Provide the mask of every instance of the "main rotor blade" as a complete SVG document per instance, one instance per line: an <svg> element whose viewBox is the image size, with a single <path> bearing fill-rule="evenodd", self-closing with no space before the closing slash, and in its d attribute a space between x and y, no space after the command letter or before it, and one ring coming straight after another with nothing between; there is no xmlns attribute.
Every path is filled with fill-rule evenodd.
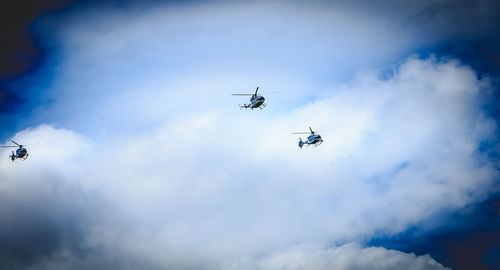
<svg viewBox="0 0 500 270"><path fill-rule="evenodd" d="M332 129L328 129L330 130L324 130L309 132L295 132L291 134L309 134L313 133L315 134L319 133L332 131Z"/></svg>
<svg viewBox="0 0 500 270"><path fill-rule="evenodd" d="M12 148L10 147L15 148L19 147L17 146L0 146L0 147L5 148Z"/></svg>
<svg viewBox="0 0 500 270"><path fill-rule="evenodd" d="M259 89L259 87L257 87L254 95L257 95L257 93Z"/></svg>
<svg viewBox="0 0 500 270"><path fill-rule="evenodd" d="M10 141L19 146L19 144L12 140Z"/></svg>
<svg viewBox="0 0 500 270"><path fill-rule="evenodd" d="M281 93L279 92L263 92L265 93L261 93L261 95L270 94Z"/></svg>
<svg viewBox="0 0 500 270"><path fill-rule="evenodd" d="M254 94L232 94L232 96L251 96Z"/></svg>
<svg viewBox="0 0 500 270"><path fill-rule="evenodd" d="M24 146L28 146L37 145L41 143L32 143L34 144L22 145Z"/></svg>

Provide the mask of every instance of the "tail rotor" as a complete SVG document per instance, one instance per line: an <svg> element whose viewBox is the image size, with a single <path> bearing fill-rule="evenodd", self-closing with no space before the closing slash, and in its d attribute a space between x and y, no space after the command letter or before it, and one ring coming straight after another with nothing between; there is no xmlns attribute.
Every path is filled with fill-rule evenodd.
<svg viewBox="0 0 500 270"><path fill-rule="evenodd" d="M303 147L304 143L300 137L299 140L298 146L301 148Z"/></svg>

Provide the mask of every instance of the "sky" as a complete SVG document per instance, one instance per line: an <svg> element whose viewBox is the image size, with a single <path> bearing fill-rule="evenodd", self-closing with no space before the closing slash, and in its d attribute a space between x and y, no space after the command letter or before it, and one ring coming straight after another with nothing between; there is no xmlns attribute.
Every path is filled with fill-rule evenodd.
<svg viewBox="0 0 500 270"><path fill-rule="evenodd" d="M500 74L499 5L494 1L354 1L72 1L59 0L10 4L2 17L0 80L0 141L9 146L11 140L30 145L28 160L9 160L10 148L0 149L0 227L0 269L436 269L497 269L500 264L500 217L498 119L499 78ZM238 105L249 100L231 93L252 93L257 86L265 93L267 105L264 110L240 110ZM299 148L296 132L307 131L309 127L318 130L325 142L321 146Z"/></svg>

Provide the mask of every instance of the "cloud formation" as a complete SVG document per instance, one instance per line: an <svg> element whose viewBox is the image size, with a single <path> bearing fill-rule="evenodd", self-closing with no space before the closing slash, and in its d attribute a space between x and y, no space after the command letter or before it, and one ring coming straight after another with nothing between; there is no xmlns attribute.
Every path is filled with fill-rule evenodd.
<svg viewBox="0 0 500 270"><path fill-rule="evenodd" d="M89 134L98 135L107 134L109 129L131 132L136 129L145 129L156 125L173 113L199 112L221 106L221 99L233 91L250 91L258 85L271 90L286 90L273 105L282 111L303 104L304 100L311 101L331 90L331 86L345 82L356 70L390 65L398 62L418 48L437 43L439 39L428 35L418 28L402 26L408 13L418 10L418 6L400 6L401 13L393 12L394 16L386 16L389 10L381 8L379 12L373 12L354 4L338 3L331 6L326 4L306 5L278 1L274 3L232 3L218 2L210 4L155 6L151 8L112 10L89 10L69 17L55 27L50 19L41 20L40 32L50 30L55 34L45 42L51 44L57 42L56 55L47 65L47 69L58 73L40 98L45 104L34 111L32 121L41 120L48 121ZM97 118L88 117L89 107L96 112ZM37 78L44 81L48 78Z"/></svg>
<svg viewBox="0 0 500 270"><path fill-rule="evenodd" d="M304 7L277 2L273 5L217 3L210 5L159 8L114 13L107 10L73 15L54 37L60 46L50 69L56 74L41 97L44 102L33 111L33 121L47 123L17 133L13 138L23 143L39 142L26 162L0 161L2 205L2 236L11 235L14 248L32 233L43 243L48 234L54 242L41 247L34 245L23 253L8 253L9 246L1 246L3 266L55 269L109 269L112 264L123 268L174 269L289 269L375 269L443 269L432 258L383 249L362 247L373 236L392 236L414 227L423 232L445 222L441 215L459 210L483 200L497 189L498 164L481 146L495 142L496 123L483 110L492 89L488 77L479 78L473 69L457 60L411 57L400 60L415 46L431 45L437 40L422 39L418 31L400 28L401 17L379 20L381 15L343 5L334 10L313 6ZM250 91L256 82L265 84L264 88L282 91L278 96L266 96L269 107L264 111L239 111L236 104L246 101L228 96L232 92ZM294 131L306 131L309 126L316 130L332 129L321 134L326 142L318 148L299 149ZM35 206L22 214L29 223L40 225L41 230L10 232L17 227L15 211L23 205ZM47 209L57 209L53 214L46 214Z"/></svg>
<svg viewBox="0 0 500 270"><path fill-rule="evenodd" d="M494 180L498 175L494 162L478 149L480 144L494 138L495 124L481 111L482 95L489 88L487 79L478 80L473 71L455 60L441 61L410 58L389 77L380 78L376 73L363 74L328 97L300 107L291 113L269 117L264 114L233 113L221 109L173 117L152 132L113 138L113 141L94 141L70 131L43 126L16 134L18 141L43 143L33 150L29 162L11 164L5 159L1 166L5 186L34 176L38 179L59 179L105 196L107 205L112 205L114 214L104 219L91 218L90 234L97 245L114 251L118 246L124 254L134 254L148 261L161 262L165 250L181 250L195 252L203 258L210 258L224 265L249 254L268 254L299 242L322 246L332 243L362 242L376 235L394 235L440 214L457 210L484 199L494 186ZM287 133L310 124L314 127L332 127L333 131L323 134L325 142L321 147L298 150L294 136ZM103 206L91 204L86 211L91 212ZM225 131L221 141L220 131Z"/></svg>
<svg viewBox="0 0 500 270"><path fill-rule="evenodd" d="M450 269L444 267L431 258L429 255L419 256L382 248L362 248L358 245L354 244L347 244L340 247L317 250L311 248L297 247L291 248L285 252L277 254L254 261L236 266L234 269L302 269L326 270L329 269L350 270L359 269L372 269L389 270L394 269L427 270Z"/></svg>

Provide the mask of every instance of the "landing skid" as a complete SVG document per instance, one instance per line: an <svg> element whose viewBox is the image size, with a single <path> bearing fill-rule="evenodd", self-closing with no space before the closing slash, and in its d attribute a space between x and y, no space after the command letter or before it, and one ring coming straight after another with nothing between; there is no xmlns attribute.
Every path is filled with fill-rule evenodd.
<svg viewBox="0 0 500 270"><path fill-rule="evenodd" d="M314 144L313 146L316 147L322 144L323 142L323 140L320 140L320 141Z"/></svg>
<svg viewBox="0 0 500 270"><path fill-rule="evenodd" d="M316 147L322 144L323 142L323 140L319 141L313 144L314 143L304 142L304 145L308 147L311 146Z"/></svg>
<svg viewBox="0 0 500 270"><path fill-rule="evenodd" d="M22 159L23 161L27 159L29 156L29 154L26 154L21 158L17 156L11 157L13 156L9 156L11 159L13 163L16 159Z"/></svg>
<svg viewBox="0 0 500 270"><path fill-rule="evenodd" d="M238 105L240 106L240 110L245 109L249 109L253 110L258 108L258 109L262 110L266 107L267 107L266 103L262 103L259 107L252 107L251 104Z"/></svg>

